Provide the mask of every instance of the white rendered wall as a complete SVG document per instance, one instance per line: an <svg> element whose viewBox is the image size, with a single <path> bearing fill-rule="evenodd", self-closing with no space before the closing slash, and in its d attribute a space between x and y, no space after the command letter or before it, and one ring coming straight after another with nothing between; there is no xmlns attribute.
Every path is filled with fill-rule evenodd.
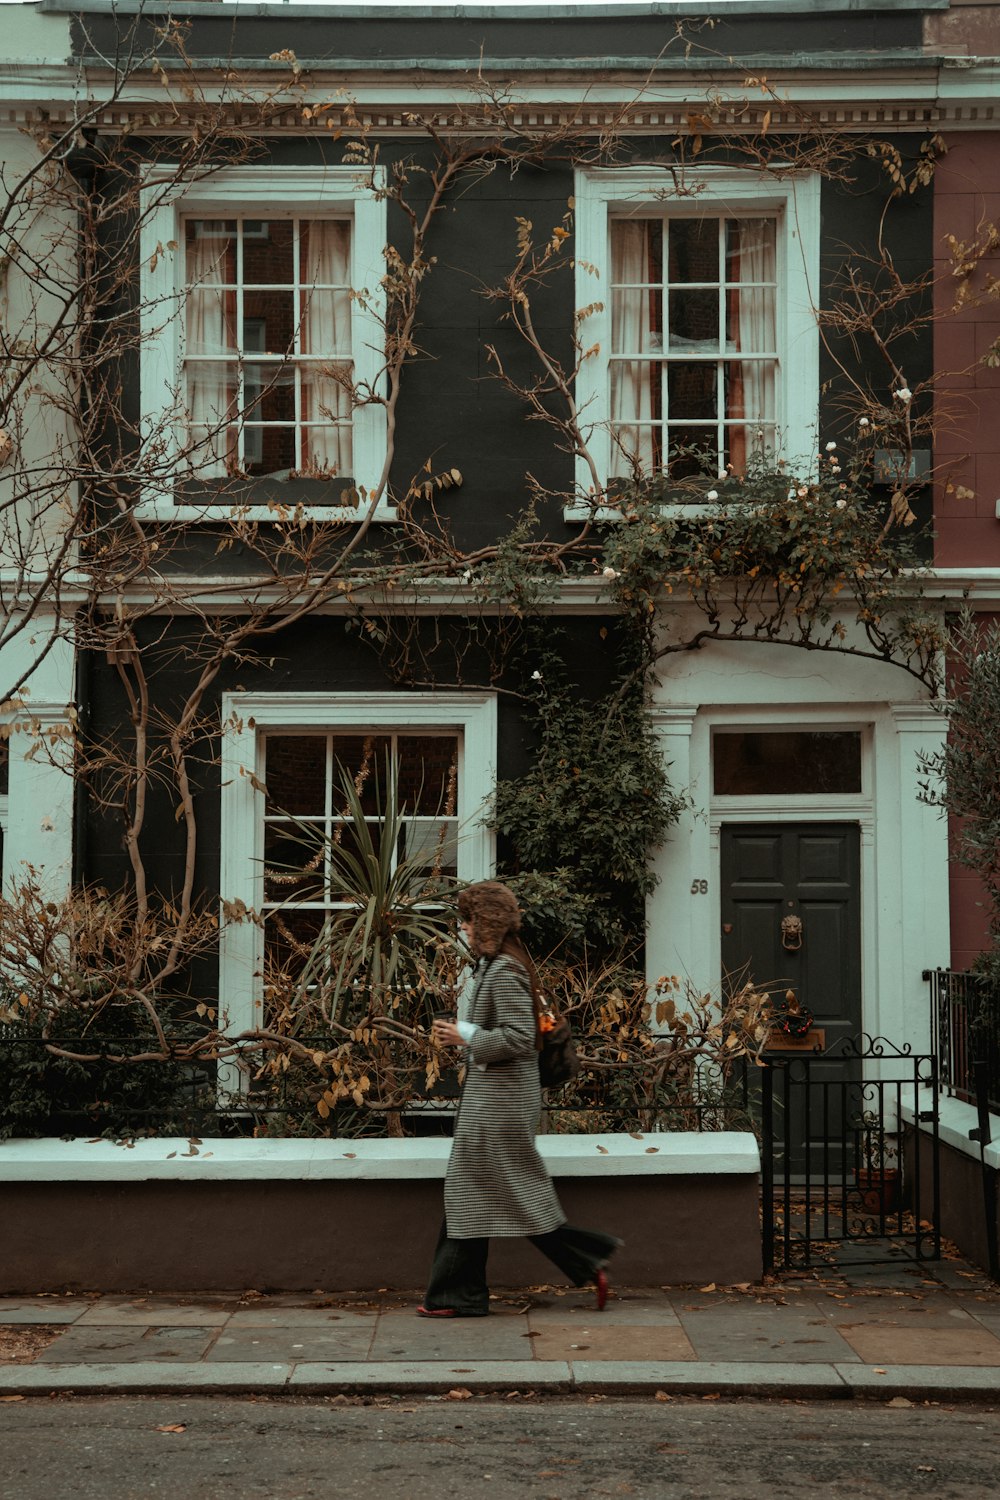
<svg viewBox="0 0 1000 1500"><path fill-rule="evenodd" d="M3 891L8 898L17 884L23 884L33 870L40 876L43 889L52 900L66 894L72 875L74 785L71 722L74 694L74 655L71 641L59 638L31 675L21 696L4 707L3 720L12 727L9 742L9 787L4 848ZM0 652L0 682L9 683L37 661L39 644L52 623L43 616L29 630L17 635Z"/></svg>
<svg viewBox="0 0 1000 1500"><path fill-rule="evenodd" d="M718 989L721 979L720 829L727 822L856 822L861 832L861 880L863 1029L921 1049L929 1043L929 1004L921 970L947 964L950 951L947 828L938 811L918 801L919 755L941 746L945 725L919 682L902 670L880 663L774 645L722 643L670 656L662 660L654 712L674 788L690 795L691 804L654 860L660 884L648 901L647 972L651 980L664 973L687 977L700 989ZM712 793L711 730L725 727L748 729L858 729L863 736L863 793L849 796L715 798ZM692 893L694 881L707 881L706 894Z"/></svg>

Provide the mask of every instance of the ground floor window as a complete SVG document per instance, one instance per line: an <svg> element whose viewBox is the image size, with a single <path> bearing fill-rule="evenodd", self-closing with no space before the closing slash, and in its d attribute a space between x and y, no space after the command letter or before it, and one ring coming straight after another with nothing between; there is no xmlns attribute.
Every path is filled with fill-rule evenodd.
<svg viewBox="0 0 1000 1500"><path fill-rule="evenodd" d="M460 828L458 814L463 738L455 729L443 728L414 734L405 729L362 733L275 732L264 735L264 892L265 971L291 967L311 949L330 914L351 904L350 875L374 854L387 876L406 868L416 880L458 876ZM352 817L351 789L363 814L364 836ZM393 814L391 830L385 819Z"/></svg>
<svg viewBox="0 0 1000 1500"><path fill-rule="evenodd" d="M328 917L348 903L344 861L332 852L376 853L390 870L405 859L418 869L468 880L486 878L493 870L493 838L483 819L496 782L496 701L493 694L330 693L326 694L231 694L224 700L222 801L220 1003L223 1022L234 1030L260 1021L267 975L295 964L311 948ZM385 844L387 802L394 791L401 813L389 844ZM362 817L349 816L352 798Z"/></svg>

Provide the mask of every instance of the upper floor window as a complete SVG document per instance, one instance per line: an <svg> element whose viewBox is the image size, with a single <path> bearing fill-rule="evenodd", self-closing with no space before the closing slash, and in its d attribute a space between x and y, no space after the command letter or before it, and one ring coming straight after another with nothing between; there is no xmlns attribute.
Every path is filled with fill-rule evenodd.
<svg viewBox="0 0 1000 1500"><path fill-rule="evenodd" d="M352 431L351 220L292 217L281 219L185 219L184 236L186 302L184 314L183 385L190 440L185 458L193 473L208 478L235 474L323 478L353 474Z"/></svg>
<svg viewBox="0 0 1000 1500"><path fill-rule="evenodd" d="M818 393L818 339L812 299L818 271L818 181L812 177L771 181L732 169L706 168L679 193L668 191L662 176L643 169L581 171L577 180L577 298L588 311L580 330L588 354L578 379L577 398L584 434L605 482L664 473L679 480L707 471L744 471L750 459L807 458L815 447ZM581 467L580 481L589 486L589 471Z"/></svg>
<svg viewBox="0 0 1000 1500"><path fill-rule="evenodd" d="M164 483L143 498L148 514L208 519L237 504L266 519L275 504L331 506L361 514L384 465L385 413L378 399L382 359L381 290L384 207L349 168L230 168L179 193L150 176L144 191L154 196L144 224L141 381L144 423L151 451L164 456Z"/></svg>

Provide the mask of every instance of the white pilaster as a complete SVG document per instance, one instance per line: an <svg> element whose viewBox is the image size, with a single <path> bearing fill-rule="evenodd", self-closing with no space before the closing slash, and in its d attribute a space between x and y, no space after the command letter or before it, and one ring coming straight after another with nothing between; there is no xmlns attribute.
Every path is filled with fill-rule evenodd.
<svg viewBox="0 0 1000 1500"><path fill-rule="evenodd" d="M650 713L673 790L689 800L663 846L654 853L651 864L660 884L647 900L646 974L651 982L661 975L690 976L696 983L707 984L708 978L695 956L711 954L707 924L714 873L711 867L706 819L697 817L697 809L705 805L708 789L699 785L699 768L692 754L692 739L698 707L690 704L655 704ZM709 882L709 895L691 895L692 880L701 877Z"/></svg>
<svg viewBox="0 0 1000 1500"><path fill-rule="evenodd" d="M950 932L947 824L939 809L923 803L918 796L918 787L924 773L923 759L942 750L947 730L946 719L930 703L891 704L898 745L899 785L899 920L895 931L880 929L883 954L895 968L899 979L895 987L886 986L880 1022L885 1035L905 1038L917 1051L930 1048L928 991L920 976L923 970L949 964Z"/></svg>

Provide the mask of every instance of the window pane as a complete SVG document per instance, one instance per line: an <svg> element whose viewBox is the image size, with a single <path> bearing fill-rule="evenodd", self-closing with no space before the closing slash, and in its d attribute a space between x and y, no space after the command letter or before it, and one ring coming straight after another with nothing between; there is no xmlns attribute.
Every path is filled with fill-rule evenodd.
<svg viewBox="0 0 1000 1500"><path fill-rule="evenodd" d="M332 740L332 751L334 759L334 808L342 811L343 797L341 789L341 767L351 776L359 793L363 811L367 814L375 814L380 810L383 799L381 793L385 778L386 758L391 742L387 735L333 735Z"/></svg>
<svg viewBox="0 0 1000 1500"><path fill-rule="evenodd" d="M686 289L679 291L671 291L669 297L669 315L670 351L674 353L683 352L684 346L697 345L717 351L719 347L719 292L714 289Z"/></svg>
<svg viewBox="0 0 1000 1500"><path fill-rule="evenodd" d="M294 815L321 815L325 812L326 759L327 736L323 735L274 735L265 739L265 780L267 788L267 806L269 812L284 811Z"/></svg>
<svg viewBox="0 0 1000 1500"><path fill-rule="evenodd" d="M611 364L612 419L616 421L641 422L658 419L661 411L661 390L662 364L658 362L630 363L615 360Z"/></svg>
<svg viewBox="0 0 1000 1500"><path fill-rule="evenodd" d="M185 226L186 281L190 284L202 283L235 285L236 280L236 222L231 220L201 220L187 219Z"/></svg>
<svg viewBox="0 0 1000 1500"><path fill-rule="evenodd" d="M624 354L646 354L662 350L661 293L659 289L617 289L612 292L612 352Z"/></svg>
<svg viewBox="0 0 1000 1500"><path fill-rule="evenodd" d="M305 963L322 928L326 915L325 911L313 909L291 909L267 914L265 921L265 975L272 976L282 968L293 974L297 973Z"/></svg>
<svg viewBox="0 0 1000 1500"><path fill-rule="evenodd" d="M726 274L728 282L757 283L774 283L776 276L776 219L749 219L745 220L728 220L726 224Z"/></svg>
<svg viewBox="0 0 1000 1500"><path fill-rule="evenodd" d="M671 363L668 367L668 415L672 420L690 418L705 421L715 418L718 414L717 367L716 363Z"/></svg>
<svg viewBox="0 0 1000 1500"><path fill-rule="evenodd" d="M324 898L324 857L325 841L324 824L308 825L268 822L264 828L265 902L317 902Z"/></svg>
<svg viewBox="0 0 1000 1500"><path fill-rule="evenodd" d="M244 298L244 321L251 326L245 329L249 336L252 328L250 352L285 356L295 351L294 294L289 291L245 291Z"/></svg>
<svg viewBox="0 0 1000 1500"><path fill-rule="evenodd" d="M259 427L247 422L244 428L244 452L243 467L249 475L286 475L297 468L296 443L296 433L294 427Z"/></svg>
<svg viewBox="0 0 1000 1500"><path fill-rule="evenodd" d="M289 220L263 221L243 220L243 283L248 286L273 284L290 285L293 281L293 222Z"/></svg>
<svg viewBox="0 0 1000 1500"><path fill-rule="evenodd" d="M230 289L203 286L188 292L186 300L185 351L187 355L215 355L237 351L236 324L236 293Z"/></svg>
<svg viewBox="0 0 1000 1500"><path fill-rule="evenodd" d="M457 822L453 819L428 819L413 819L405 824L404 839L404 852L407 858L422 866L430 873L457 876Z"/></svg>
<svg viewBox="0 0 1000 1500"><path fill-rule="evenodd" d="M688 282L702 282L717 283L719 279L719 220L715 218L683 219L671 217L668 225L669 267L668 279L671 285Z"/></svg>
<svg viewBox="0 0 1000 1500"><path fill-rule="evenodd" d="M292 368L277 362L259 363L246 363L244 373L244 403L247 416L250 420L260 422L289 422L295 419L295 404L294 373Z"/></svg>
<svg viewBox="0 0 1000 1500"><path fill-rule="evenodd" d="M684 423L669 426L669 445L670 453L669 474L676 479L705 475L706 470L718 462L717 427L702 427L692 424Z"/></svg>
<svg viewBox="0 0 1000 1500"><path fill-rule="evenodd" d="M855 731L827 731L807 732L776 731L772 732L725 732L714 735L714 790L717 795L771 795L857 793L861 791L861 734Z"/></svg>
<svg viewBox="0 0 1000 1500"><path fill-rule="evenodd" d="M342 220L302 220L300 224L300 285L322 287L327 286L346 287L350 286L350 222Z"/></svg>
<svg viewBox="0 0 1000 1500"><path fill-rule="evenodd" d="M731 352L754 353L774 353L776 346L775 296L773 289L761 288L729 288L726 300L726 333L727 347Z"/></svg>
<svg viewBox="0 0 1000 1500"><path fill-rule="evenodd" d="M191 417L196 423L204 425L219 421L235 413L237 398L237 378L238 372L236 364L211 361L190 362L186 367L188 407Z"/></svg>
<svg viewBox="0 0 1000 1500"><path fill-rule="evenodd" d="M326 358L349 359L351 351L351 298L347 291L312 291L300 293L300 347L303 353Z"/></svg>
<svg viewBox="0 0 1000 1500"><path fill-rule="evenodd" d="M456 809L456 787L458 752L458 737L442 736L400 736L398 743L399 768L398 781L400 799L409 812L455 815Z"/></svg>
<svg viewBox="0 0 1000 1500"><path fill-rule="evenodd" d="M610 472L612 477L626 478L631 476L636 463L647 473L657 470L662 462L662 429L658 427L615 424L612 428L612 454Z"/></svg>

